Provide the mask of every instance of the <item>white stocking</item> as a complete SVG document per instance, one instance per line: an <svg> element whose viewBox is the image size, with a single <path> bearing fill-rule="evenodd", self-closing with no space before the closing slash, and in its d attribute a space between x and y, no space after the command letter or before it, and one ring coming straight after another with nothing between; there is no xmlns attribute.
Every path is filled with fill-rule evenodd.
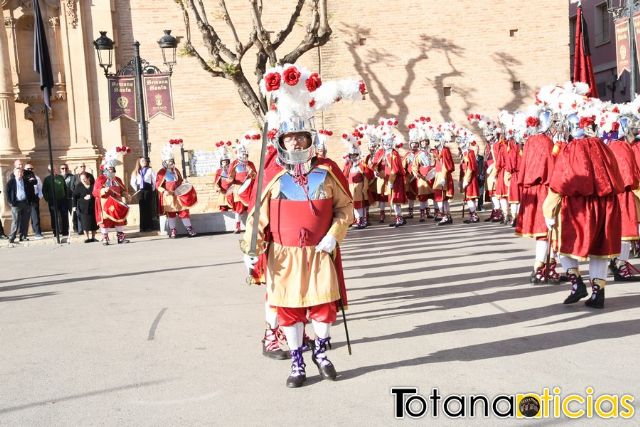
<svg viewBox="0 0 640 427"><path fill-rule="evenodd" d="M622 241L621 244L621 253L619 257L617 258L621 261L628 261L630 256L631 248L631 243L628 241Z"/></svg>
<svg viewBox="0 0 640 427"><path fill-rule="evenodd" d="M386 203L381 201L379 203L379 208L382 213L384 213L386 205Z"/></svg>
<svg viewBox="0 0 640 427"><path fill-rule="evenodd" d="M116 226L115 228L116 232L123 232L125 231L125 227L123 226Z"/></svg>
<svg viewBox="0 0 640 427"><path fill-rule="evenodd" d="M495 210L499 210L500 208L500 203L499 199L495 196L494 195L491 199L493 205L493 209Z"/></svg>
<svg viewBox="0 0 640 427"><path fill-rule="evenodd" d="M298 322L290 326L280 326L285 335L287 340L288 345L291 350L295 350L301 348L303 343L304 325L302 322Z"/></svg>
<svg viewBox="0 0 640 427"><path fill-rule="evenodd" d="M470 213L474 213L476 210L476 204L475 200L471 199L472 200L467 200L467 206L469 210Z"/></svg>
<svg viewBox="0 0 640 427"><path fill-rule="evenodd" d="M330 328L331 324L330 323L320 322L312 319L312 324L315 335L319 338L324 339L328 338L330 335Z"/></svg>
<svg viewBox="0 0 640 427"><path fill-rule="evenodd" d="M415 204L415 200L409 200L408 203L409 208L412 209L413 209Z"/></svg>
<svg viewBox="0 0 640 427"><path fill-rule="evenodd" d="M269 326L270 329L274 329L278 326L277 317L277 312L274 308L270 306L268 302L265 302L265 318L266 322Z"/></svg>
<svg viewBox="0 0 640 427"><path fill-rule="evenodd" d="M362 208L356 208L358 209L354 209L354 214L357 221L358 221L363 217L363 213L364 209Z"/></svg>
<svg viewBox="0 0 640 427"><path fill-rule="evenodd" d="M561 264L565 271L569 272L569 269L574 269L579 270L579 265L578 261L572 258L562 255L560 255L560 260Z"/></svg>
<svg viewBox="0 0 640 427"><path fill-rule="evenodd" d="M542 263L546 263L546 255L548 244L547 240L536 240L536 253L535 260L538 262Z"/></svg>
<svg viewBox="0 0 640 427"><path fill-rule="evenodd" d="M393 204L393 206L394 212L396 216L401 216L402 213L401 206L400 204Z"/></svg>
<svg viewBox="0 0 640 427"><path fill-rule="evenodd" d="M500 206L500 208L504 214L505 215L509 214L507 213L509 212L507 199L506 199L503 198L499 200Z"/></svg>
<svg viewBox="0 0 640 427"><path fill-rule="evenodd" d="M234 215L236 222L240 222L241 220L241 214L237 212L236 211Z"/></svg>
<svg viewBox="0 0 640 427"><path fill-rule="evenodd" d="M511 214L513 218L515 218L518 212L519 206L519 204L517 203L512 203L510 206Z"/></svg>
<svg viewBox="0 0 640 427"><path fill-rule="evenodd" d="M185 227L191 227L191 223L190 218L181 218L182 222Z"/></svg>
<svg viewBox="0 0 640 427"><path fill-rule="evenodd" d="M171 229L175 229L176 227L176 222L177 222L175 217L171 218L172 217L168 217L167 220L168 220L169 228Z"/></svg>
<svg viewBox="0 0 640 427"><path fill-rule="evenodd" d="M443 206L446 214L450 214L450 207L448 199L443 202Z"/></svg>
<svg viewBox="0 0 640 427"><path fill-rule="evenodd" d="M444 213L443 210L443 202L439 201L437 202L437 206L440 211L440 212Z"/></svg>
<svg viewBox="0 0 640 427"><path fill-rule="evenodd" d="M591 258L590 256L589 263L589 274L591 280L596 279L600 279L606 282L607 274L608 260L603 258Z"/></svg>
<svg viewBox="0 0 640 427"><path fill-rule="evenodd" d="M420 205L419 203L420 210L426 210L427 208L427 201L420 201Z"/></svg>

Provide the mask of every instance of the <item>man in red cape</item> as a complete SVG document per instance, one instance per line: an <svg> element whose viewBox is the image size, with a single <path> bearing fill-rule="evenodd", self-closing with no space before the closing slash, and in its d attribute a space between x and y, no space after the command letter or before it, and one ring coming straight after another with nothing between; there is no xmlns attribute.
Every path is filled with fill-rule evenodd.
<svg viewBox="0 0 640 427"><path fill-rule="evenodd" d="M115 175L116 171L114 163L107 162L104 166L104 173L97 178L94 184L93 191L93 195L96 201L95 206L95 211L96 221L101 230L103 237L103 245L109 245L109 229L115 229L116 231L118 244L127 243L125 236L124 227L127 223L126 218L128 211L128 207L125 202L127 195L126 187L120 178Z"/></svg>
<svg viewBox="0 0 640 427"><path fill-rule="evenodd" d="M436 152L435 167L436 173L434 185L434 199L437 204L440 214L439 218L437 214L435 218L438 225L452 224L453 222L450 212L449 200L454 197L453 171L455 167L451 153L444 139L440 138L437 142Z"/></svg>
<svg viewBox="0 0 640 427"><path fill-rule="evenodd" d="M549 183L549 192L543 204L543 213L548 227L553 228L557 225L557 236L556 241L562 265L566 270L572 285L571 294L565 299L564 304L572 304L587 296L588 292L579 272L579 261L589 260L589 273L591 280L592 294L585 304L593 308L604 308L605 296L604 290L607 274L607 260L620 255L621 227L621 213L618 194L624 191L624 184L613 152L598 138L593 136L594 116L581 117L577 114L570 114L567 119L571 129L572 140L563 146L559 153Z"/></svg>
<svg viewBox="0 0 640 427"><path fill-rule="evenodd" d="M229 171L228 183L233 185L234 204L233 209L235 214L236 226L235 234L241 233L241 225L242 215L246 213L249 202L251 180L255 178L256 174L256 168L253 162L248 160L248 151L246 145L247 141L256 140L260 139L260 133L247 132L241 141L236 145L236 159L230 164Z"/></svg>
<svg viewBox="0 0 640 427"><path fill-rule="evenodd" d="M462 220L466 224L479 222L479 217L476 211L476 202L479 196L478 171L477 161L475 151L471 148L471 144L475 145L475 140L471 143L467 140L463 140L459 145L460 152L462 153L462 160L460 164L460 171L459 180L460 190L464 198L463 203L467 204L469 214L469 218Z"/></svg>
<svg viewBox="0 0 640 427"><path fill-rule="evenodd" d="M174 161L171 144L167 144L164 148L161 155L163 167L159 170L156 176L156 187L158 191L158 215L166 215L169 226L169 238L177 238L176 223L176 216L181 219L189 237L195 237L196 233L191 223L189 209L183 207L175 192L178 187L183 184L183 178Z"/></svg>

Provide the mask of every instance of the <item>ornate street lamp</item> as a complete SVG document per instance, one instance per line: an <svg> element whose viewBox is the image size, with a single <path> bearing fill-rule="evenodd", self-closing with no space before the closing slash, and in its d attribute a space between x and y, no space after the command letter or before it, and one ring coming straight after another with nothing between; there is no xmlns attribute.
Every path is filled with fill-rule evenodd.
<svg viewBox="0 0 640 427"><path fill-rule="evenodd" d="M108 71L112 64L112 56L114 47L114 43L106 34L108 33L105 31L100 31L100 37L93 42L98 56L100 68L101 66L105 72L105 76L108 76Z"/></svg>
<svg viewBox="0 0 640 427"><path fill-rule="evenodd" d="M135 56L124 66L116 73L112 74L108 72L113 63L113 58L114 42L106 35L107 31L100 31L100 37L93 42L97 53L100 67L103 68L106 77L111 78L120 75L134 75L137 95L136 99L138 115L137 119L139 130L139 135L142 146L143 156L147 159L149 154L148 143L148 132L143 95L143 87L142 76L144 73L153 74L161 72L158 68L150 64L140 57L140 43L136 41L133 44ZM176 38L171 35L171 30L164 30L164 35L158 40L158 44L161 49L164 63L169 69L168 74L171 75L173 66L176 64L176 53L178 42Z"/></svg>
<svg viewBox="0 0 640 427"><path fill-rule="evenodd" d="M171 35L171 30L164 30L164 35L158 40L158 44L161 49L163 57L163 61L166 66L169 67L169 73L171 76L173 67L176 63L176 54L178 43L177 39Z"/></svg>

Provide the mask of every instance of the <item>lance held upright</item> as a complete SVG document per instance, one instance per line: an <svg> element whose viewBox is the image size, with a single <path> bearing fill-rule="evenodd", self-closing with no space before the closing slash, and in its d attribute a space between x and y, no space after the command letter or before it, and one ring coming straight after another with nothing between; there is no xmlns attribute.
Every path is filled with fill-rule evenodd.
<svg viewBox="0 0 640 427"><path fill-rule="evenodd" d="M340 169L332 160L317 158L315 143L317 133L313 120L315 112L328 107L338 100L360 100L366 89L363 82L349 80L323 83L318 75L296 65L286 64L268 71L259 86L272 105L266 125L274 137L276 154L275 161L265 162L264 170L259 170L258 174L264 173L262 185L255 185L245 235L241 243L245 264L252 275L254 283L266 283L268 303L277 309L278 323L286 335L291 357L291 370L286 382L287 387L301 387L306 379L306 367L303 357L304 326L310 318L316 338L313 344L312 359L323 379L336 380L337 371L326 355L330 340L330 325L335 321L338 302L346 306L346 295L339 246L353 220L353 203L348 184ZM257 232L257 249L252 247L252 235ZM258 211L257 224L252 215Z"/></svg>

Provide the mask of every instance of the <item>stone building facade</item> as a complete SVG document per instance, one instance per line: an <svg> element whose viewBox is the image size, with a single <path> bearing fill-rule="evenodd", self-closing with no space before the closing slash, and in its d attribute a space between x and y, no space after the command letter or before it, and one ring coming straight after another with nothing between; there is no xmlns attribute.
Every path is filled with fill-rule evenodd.
<svg viewBox="0 0 640 427"><path fill-rule="evenodd" d="M515 110L531 101L534 90L543 85L569 79L569 13L566 0L496 0L441 2L433 0L405 0L393 2L374 0L328 1L332 37L328 44L305 54L298 62L320 72L325 79L359 76L368 84L369 94L365 102L338 105L319 119L319 123L338 135L360 122L372 121L381 116L397 116L403 132L405 123L422 115L431 116L434 121L451 120L464 124L468 112L495 114L501 109ZM84 160L96 172L105 149L122 144L134 149L118 172L127 179L141 150L136 123L125 119L110 122L107 83L91 42L104 30L115 41L115 68L126 64L133 55L133 41L140 41L142 57L163 69L161 52L156 43L166 28L178 37L186 35L181 13L174 0L39 0L46 22L55 78L53 109L50 114L54 162L67 162L72 168ZM3 184L15 158L34 161L38 176L45 177L48 154L41 97L32 62L33 17L30 0L1 0L5 30L0 32L0 170ZM245 130L257 127L257 122L239 98L232 82L209 76L191 56L180 56L172 77L175 119L156 117L148 124L152 166L159 168L161 147L171 138L182 138L187 150L214 150L215 141L237 139ZM285 26L296 2L292 0L263 0L265 26L276 33ZM247 0L226 0L240 39L248 39L251 21ZM213 210L215 197L211 177L192 177L200 199L195 211ZM232 44L232 33L224 22L217 1L205 0L209 19L225 41ZM281 52L286 53L300 41L309 12L306 8ZM329 155L339 160L343 150L337 136L329 144ZM254 56L250 50L242 66L252 81ZM203 46L197 28L190 29L195 46ZM5 223L10 214L3 196L0 208ZM47 223L47 209L42 209L43 221Z"/></svg>

